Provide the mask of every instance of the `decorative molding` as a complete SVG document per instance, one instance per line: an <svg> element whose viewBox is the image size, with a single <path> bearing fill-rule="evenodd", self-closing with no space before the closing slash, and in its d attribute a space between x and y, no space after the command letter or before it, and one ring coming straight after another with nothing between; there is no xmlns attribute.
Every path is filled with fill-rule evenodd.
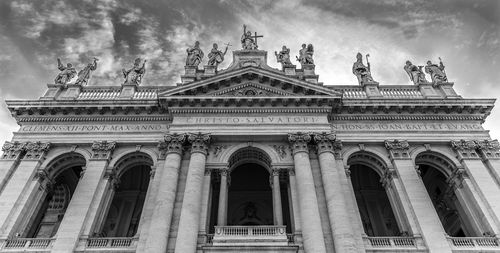
<svg viewBox="0 0 500 253"><path fill-rule="evenodd" d="M292 147L293 154L295 154L299 152L304 152L309 153L308 144L312 139L310 134L298 132L299 133L292 133L288 134L288 139L291 144L291 149Z"/></svg>
<svg viewBox="0 0 500 253"><path fill-rule="evenodd" d="M199 132L200 133L189 133L187 137L188 141L192 144L191 147L191 154L194 153L201 153L205 155L209 154L208 153L208 146L211 140L211 135L207 133L203 133Z"/></svg>
<svg viewBox="0 0 500 253"><path fill-rule="evenodd" d="M477 145L477 148L483 159L500 159L500 144L498 140L478 140L476 141Z"/></svg>
<svg viewBox="0 0 500 253"><path fill-rule="evenodd" d="M385 148L389 151L391 160L402 159L411 159L411 158L409 154L409 148L410 146L407 140L398 140L396 139L391 141L386 139L385 144Z"/></svg>
<svg viewBox="0 0 500 253"><path fill-rule="evenodd" d="M111 157L111 155L116 146L116 142L112 141L111 142L105 141L94 141L91 147L92 151L92 159L109 160Z"/></svg>
<svg viewBox="0 0 500 253"><path fill-rule="evenodd" d="M26 151L26 153L23 159L28 160L39 160L43 159L50 148L52 143L48 142L44 143L38 141L36 142L26 142L24 147Z"/></svg>
<svg viewBox="0 0 500 253"><path fill-rule="evenodd" d="M393 169L389 168L385 170L383 175L379 182L381 182L383 187L386 188L390 188L392 187L391 182L393 179L398 177L396 170L392 168Z"/></svg>
<svg viewBox="0 0 500 253"><path fill-rule="evenodd" d="M153 180L155 176L157 168L156 166L151 166L150 173L150 180Z"/></svg>
<svg viewBox="0 0 500 253"><path fill-rule="evenodd" d="M464 139L456 141L454 140L451 141L451 147L454 149L458 156L459 160L468 159L480 159L479 155L477 154L476 150L478 146L477 142L473 140L462 140Z"/></svg>
<svg viewBox="0 0 500 253"><path fill-rule="evenodd" d="M217 145L213 146L213 153L214 157L218 157L222 151L223 150L227 148L229 146L225 145Z"/></svg>
<svg viewBox="0 0 500 253"><path fill-rule="evenodd" d="M287 154L286 150L288 148L284 145L273 145L274 150L278 153L279 157L283 159L287 157Z"/></svg>
<svg viewBox="0 0 500 253"><path fill-rule="evenodd" d="M18 159L20 155L25 149L25 147L26 143L21 143L17 141L12 142L6 141L2 147L3 154L1 158L2 159L14 159L12 160Z"/></svg>
<svg viewBox="0 0 500 253"><path fill-rule="evenodd" d="M350 178L351 174L350 165L346 165L345 167L344 165L344 171L345 173L347 178Z"/></svg>
<svg viewBox="0 0 500 253"><path fill-rule="evenodd" d="M182 155L183 149L183 145L186 139L186 135L184 134L172 133L174 134L167 134L164 136L164 140L159 142L158 144L158 148L160 153L160 159L165 159L168 154L173 153L177 154Z"/></svg>

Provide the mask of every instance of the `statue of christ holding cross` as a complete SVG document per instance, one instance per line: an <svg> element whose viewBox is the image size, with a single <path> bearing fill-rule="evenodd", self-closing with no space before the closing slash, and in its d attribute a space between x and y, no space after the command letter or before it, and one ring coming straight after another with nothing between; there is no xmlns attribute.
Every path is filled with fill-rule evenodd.
<svg viewBox="0 0 500 253"><path fill-rule="evenodd" d="M254 35L252 35L251 31L247 31L246 29L246 25L243 25L243 34L241 38L242 48L245 50L257 50L258 48L257 42L257 38L261 38L264 36L260 35L257 35L256 31Z"/></svg>

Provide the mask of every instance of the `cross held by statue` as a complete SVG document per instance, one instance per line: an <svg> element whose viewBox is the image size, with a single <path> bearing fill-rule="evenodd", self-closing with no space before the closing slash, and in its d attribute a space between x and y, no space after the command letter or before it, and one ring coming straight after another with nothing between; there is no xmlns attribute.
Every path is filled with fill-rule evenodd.
<svg viewBox="0 0 500 253"><path fill-rule="evenodd" d="M255 35L250 37L254 38L255 43L256 47L258 44L257 42L257 38L263 38L263 35L257 35L256 31L254 34Z"/></svg>

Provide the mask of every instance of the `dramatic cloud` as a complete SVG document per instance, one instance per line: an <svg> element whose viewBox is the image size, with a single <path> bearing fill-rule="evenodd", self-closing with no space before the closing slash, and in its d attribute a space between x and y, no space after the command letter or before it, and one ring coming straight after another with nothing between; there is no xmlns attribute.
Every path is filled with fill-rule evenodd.
<svg viewBox="0 0 500 253"><path fill-rule="evenodd" d="M13 0L0 2L0 97L5 98L37 98L44 92L46 83L51 83L57 73L56 58L73 63L79 70L95 57L99 58L99 65L89 85L119 85L122 81L121 69L130 67L136 57L148 60L144 85L174 85L179 82L185 61L185 49L199 40L206 55L215 41L221 47L226 43L233 44L229 51L239 48L243 23L251 30L265 36L259 42L259 48L268 51L269 65L278 68L273 53L284 45L290 46L293 58L302 43L313 43L315 50L315 59L320 80L328 85L356 85L356 79L350 71L357 52L369 54L374 78L382 84L411 84L402 67L407 58L422 66L429 59L437 63L439 56L443 59L449 79L455 82L455 89L465 97L497 97L500 92L499 80L500 42L500 2L493 0L446 0L437 2L424 0L404 1L400 0L304 1L298 0L264 1L258 0L236 1L153 0L137 1L48 0L42 1ZM0 141L11 138L10 132L17 128L3 104L1 111ZM484 125L491 130L494 138L500 138L500 113L493 113ZM227 67L232 57L230 51L221 67Z"/></svg>

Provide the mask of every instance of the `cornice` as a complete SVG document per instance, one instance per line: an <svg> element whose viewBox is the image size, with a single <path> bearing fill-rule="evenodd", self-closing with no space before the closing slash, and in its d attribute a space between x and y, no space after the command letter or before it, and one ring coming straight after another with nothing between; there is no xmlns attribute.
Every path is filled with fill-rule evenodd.
<svg viewBox="0 0 500 253"><path fill-rule="evenodd" d="M123 116L111 116L113 115L105 116L56 116L38 116L29 115L25 116L18 116L17 119L18 122L90 122L105 122L128 121L171 121L172 117L168 115L141 116L137 115Z"/></svg>

